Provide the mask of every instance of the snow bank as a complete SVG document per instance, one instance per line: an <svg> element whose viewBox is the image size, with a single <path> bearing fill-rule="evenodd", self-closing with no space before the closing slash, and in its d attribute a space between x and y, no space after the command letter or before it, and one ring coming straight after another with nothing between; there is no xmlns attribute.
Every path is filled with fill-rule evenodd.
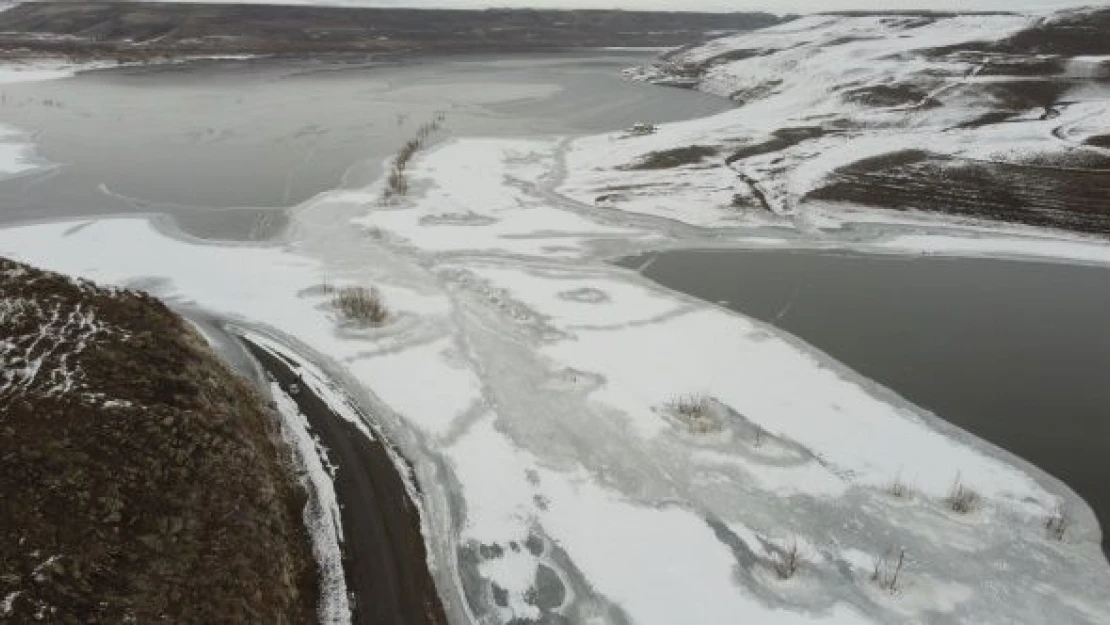
<svg viewBox="0 0 1110 625"><path fill-rule="evenodd" d="M1024 237L1007 237L995 235L962 236L931 234L897 234L873 244L876 249L906 253L921 253L964 257L975 256L1026 258L1067 261L1105 265L1110 264L1110 247L1104 243L1093 241Z"/></svg>
<svg viewBox="0 0 1110 625"><path fill-rule="evenodd" d="M351 622L351 611L348 599L340 545L343 539L339 505L335 492L332 477L324 467L322 458L326 458L326 452L309 433L307 419L301 414L294 401L288 397L277 383L271 383L271 394L283 419L282 424L282 436L293 452L298 466L305 471L304 484L309 496L302 516L308 529L318 567L319 592L317 612L321 624L340 625Z"/></svg>
<svg viewBox="0 0 1110 625"><path fill-rule="evenodd" d="M86 69L97 69L114 65L105 62L84 64L75 64L64 61L40 60L31 62L15 62L7 61L0 65L0 84L53 80L71 77Z"/></svg>

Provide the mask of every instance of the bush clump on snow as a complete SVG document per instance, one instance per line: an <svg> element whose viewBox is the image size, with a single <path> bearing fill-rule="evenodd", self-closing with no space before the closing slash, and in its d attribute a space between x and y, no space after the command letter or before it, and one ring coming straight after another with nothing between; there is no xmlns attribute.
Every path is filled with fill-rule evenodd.
<svg viewBox="0 0 1110 625"><path fill-rule="evenodd" d="M1069 510L1065 507L1061 505L1056 508L1052 515L1047 518L1045 522L1045 528L1047 536L1052 540L1063 541L1071 524L1071 516Z"/></svg>
<svg viewBox="0 0 1110 625"><path fill-rule="evenodd" d="M981 502L981 497L978 492L966 485L959 479L957 479L945 501L949 509L954 512L961 514L967 514L972 512L978 508Z"/></svg>
<svg viewBox="0 0 1110 625"><path fill-rule="evenodd" d="M711 397L695 394L678 397L670 403L670 407L678 418L682 420L694 434L706 434L716 432L721 429L721 424L713 411Z"/></svg>
<svg viewBox="0 0 1110 625"><path fill-rule="evenodd" d="M375 287L354 286L339 289L334 295L333 304L345 319L361 324L377 326L384 323L388 320L390 313L379 290Z"/></svg>
<svg viewBox="0 0 1110 625"><path fill-rule="evenodd" d="M779 547L773 550L772 557L772 566L777 576L782 580L787 580L793 578L797 573L802 563L803 559L802 553L796 536L790 543Z"/></svg>

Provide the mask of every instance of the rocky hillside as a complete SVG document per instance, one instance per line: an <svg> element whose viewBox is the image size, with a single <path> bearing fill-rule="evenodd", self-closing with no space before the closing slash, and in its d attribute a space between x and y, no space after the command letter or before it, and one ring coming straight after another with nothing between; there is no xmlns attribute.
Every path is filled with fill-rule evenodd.
<svg viewBox="0 0 1110 625"><path fill-rule="evenodd" d="M0 505L0 621L75 623L307 623L314 617L315 567L301 516L304 496L274 443L273 418L250 386L226 369L194 330L157 300L141 293L103 288L0 259Z"/></svg>

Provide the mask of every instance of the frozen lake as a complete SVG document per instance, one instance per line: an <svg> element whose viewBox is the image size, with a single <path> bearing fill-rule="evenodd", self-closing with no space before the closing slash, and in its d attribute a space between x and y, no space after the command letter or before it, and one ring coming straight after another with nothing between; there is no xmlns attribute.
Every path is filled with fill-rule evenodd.
<svg viewBox="0 0 1110 625"><path fill-rule="evenodd" d="M733 309L791 332L839 361L953 423L1036 464L1069 484L1089 502L1104 523L1110 518L1110 488L1107 484L1106 441L1110 440L1110 390L1105 377L1110 365L1110 271L1105 268L985 259L864 255L810 251L683 250L624 260L622 264L636 268L651 260L644 275L666 286Z"/></svg>
<svg viewBox="0 0 1110 625"><path fill-rule="evenodd" d="M38 156L57 167L0 184L0 224L48 218L125 213L166 213L191 235L210 239L243 240L269 238L285 224L283 210L337 187L359 188L378 178L381 164L423 123L442 110L448 116L444 135L508 136L591 133L622 127L628 119L661 122L707 115L730 107L724 100L691 91L661 88L613 78L623 69L650 59L648 51L595 51L489 57L475 56L374 63L364 59L219 61L88 72L68 80L0 85L0 120L32 136Z"/></svg>

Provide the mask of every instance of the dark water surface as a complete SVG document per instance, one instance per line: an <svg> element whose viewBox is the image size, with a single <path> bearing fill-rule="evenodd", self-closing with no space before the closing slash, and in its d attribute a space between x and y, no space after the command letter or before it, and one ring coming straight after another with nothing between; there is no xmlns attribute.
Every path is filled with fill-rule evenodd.
<svg viewBox="0 0 1110 625"><path fill-rule="evenodd" d="M446 129L440 136L509 136L600 132L619 129L638 121L663 122L704 116L730 108L726 100L688 90L666 89L620 79L620 70L650 60L650 51L592 51L499 56L427 57L389 63L347 58L214 61L88 72L66 80L0 85L0 122L31 135L39 156L58 167L0 182L0 225L43 218L157 212L170 214L186 232L205 238L250 240L270 236L284 224L283 210L333 188L363 186L379 177L381 163L439 111L446 112Z"/></svg>
<svg viewBox="0 0 1110 625"><path fill-rule="evenodd" d="M971 258L873 256L813 251L729 251L685 250L623 260L620 264L636 268L650 262L643 274L661 284L770 323L801 338L845 364L947 420L1034 463L1067 483L1089 502L1106 527L1110 509L1110 269L1059 264Z"/></svg>

